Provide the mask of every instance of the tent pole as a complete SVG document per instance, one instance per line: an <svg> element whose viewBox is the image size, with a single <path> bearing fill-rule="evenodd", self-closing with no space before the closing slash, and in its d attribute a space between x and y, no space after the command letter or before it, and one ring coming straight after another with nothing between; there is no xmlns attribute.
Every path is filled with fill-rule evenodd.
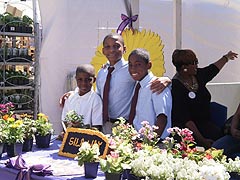
<svg viewBox="0 0 240 180"><path fill-rule="evenodd" d="M125 6L127 13L128 16L130 17L135 15L139 15L139 0L124 0ZM133 29L139 29L139 19L138 17L137 21L135 21L132 25Z"/></svg>
<svg viewBox="0 0 240 180"><path fill-rule="evenodd" d="M34 69L34 101L33 99L34 105L34 119L36 119L39 112L39 100L40 76L39 58L40 48L39 28L39 24L37 18L37 12L36 1L38 0L32 0L33 4L33 12L34 30L34 39L35 51L34 56L35 54Z"/></svg>
<svg viewBox="0 0 240 180"><path fill-rule="evenodd" d="M181 49L182 47L182 0L174 0L173 11L174 15L173 16L173 20L174 36L173 34L174 40L174 45L176 49Z"/></svg>
<svg viewBox="0 0 240 180"><path fill-rule="evenodd" d="M132 15L131 13L132 16L137 15L139 15L139 6L139 0L132 0L130 1L132 9ZM133 24L133 29L138 29L139 31L139 16L138 17L137 22L136 20Z"/></svg>

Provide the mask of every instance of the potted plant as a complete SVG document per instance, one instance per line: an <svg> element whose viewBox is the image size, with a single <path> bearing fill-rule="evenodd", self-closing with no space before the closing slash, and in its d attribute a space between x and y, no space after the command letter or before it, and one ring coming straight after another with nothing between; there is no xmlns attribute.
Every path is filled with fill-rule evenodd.
<svg viewBox="0 0 240 180"><path fill-rule="evenodd" d="M105 174L107 180L114 180L121 179L122 173L123 175L124 170L128 170L132 168L131 167L130 165L133 155L133 144L128 141L128 139L124 140L124 139L119 138L119 136L113 136L109 138L109 152L106 157L105 159L100 159L100 165L101 169Z"/></svg>
<svg viewBox="0 0 240 180"><path fill-rule="evenodd" d="M25 26L25 30L22 30L27 33L32 33L32 30L33 22L32 18L28 17L30 16L24 15L22 18L22 22L23 22Z"/></svg>
<svg viewBox="0 0 240 180"><path fill-rule="evenodd" d="M13 21L14 18L13 15L7 12L3 13L0 17L1 19L0 20L2 25L1 30L1 32L9 32L10 30L10 28L8 24L12 21Z"/></svg>
<svg viewBox="0 0 240 180"><path fill-rule="evenodd" d="M24 134L23 121L21 120L14 120L16 119L12 116L13 117L8 117L6 121L7 125L6 126L6 131L7 135L6 142L5 142L7 145L7 153L9 157L12 157L18 155L22 153L22 148L24 140Z"/></svg>
<svg viewBox="0 0 240 180"><path fill-rule="evenodd" d="M120 180L122 175L123 171L124 170L122 165L123 161L124 158L120 156L120 155L118 151L109 151L111 152L107 155L106 159L100 159L100 165L101 169L105 174L105 176L106 180Z"/></svg>
<svg viewBox="0 0 240 180"><path fill-rule="evenodd" d="M3 119L1 120L2 136L2 141L6 144L8 157L9 156L12 157L22 153L22 146L24 135L24 131L23 124L22 120L16 120L13 112L14 108L14 106L12 102L8 102L4 104L0 104L0 119Z"/></svg>
<svg viewBox="0 0 240 180"><path fill-rule="evenodd" d="M90 142L83 142L80 148L79 149L79 153L78 151L76 158L75 156L75 160L79 161L78 162L79 167L80 166L84 165L85 177L88 178L96 178L99 164L99 154L100 156L99 148L98 144L93 144L92 146L88 143Z"/></svg>
<svg viewBox="0 0 240 180"><path fill-rule="evenodd" d="M23 151L26 152L27 152L32 150L34 134L36 133L35 120L34 121L32 115L24 114L22 116L21 114L22 121L23 119L24 131L24 136Z"/></svg>
<svg viewBox="0 0 240 180"><path fill-rule="evenodd" d="M114 137L118 137L118 139L121 139L125 141L130 143L134 141L136 138L137 140L138 133L134 128L133 126L128 123L125 122L127 121L123 118L122 117L118 118L120 120L116 122L115 121L115 125L112 129L112 136Z"/></svg>
<svg viewBox="0 0 240 180"><path fill-rule="evenodd" d="M84 126L83 123L83 119L84 119L83 115L78 115L76 111L73 110L69 111L66 115L65 120L64 122L67 127L71 127L80 128Z"/></svg>
<svg viewBox="0 0 240 180"><path fill-rule="evenodd" d="M155 131L158 127L154 125L152 126L150 125L148 121L143 121L142 123L141 121L142 127L138 132L139 135L138 136L137 141L142 143L143 145L148 146L156 146L159 140L159 138L156 132Z"/></svg>
<svg viewBox="0 0 240 180"><path fill-rule="evenodd" d="M7 137L7 133L6 126L7 126L6 121L0 118L0 159L1 159L4 148L4 145L6 141Z"/></svg>
<svg viewBox="0 0 240 180"><path fill-rule="evenodd" d="M41 113L40 112L37 116L37 119L35 120L36 134L35 133L36 143L37 147L42 148L48 148L50 144L51 135L53 134L53 130L52 125L49 121L47 116L45 114Z"/></svg>

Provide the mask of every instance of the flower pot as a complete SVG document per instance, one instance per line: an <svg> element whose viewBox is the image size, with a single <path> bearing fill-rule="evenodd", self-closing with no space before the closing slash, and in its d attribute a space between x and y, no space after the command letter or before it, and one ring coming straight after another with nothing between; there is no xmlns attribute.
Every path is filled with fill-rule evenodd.
<svg viewBox="0 0 240 180"><path fill-rule="evenodd" d="M129 175L131 170L129 169L125 169L122 174L122 179L129 179Z"/></svg>
<svg viewBox="0 0 240 180"><path fill-rule="evenodd" d="M85 177L88 178L96 178L97 176L98 169L99 163L100 162L85 162L84 165Z"/></svg>
<svg viewBox="0 0 240 180"><path fill-rule="evenodd" d="M121 180L121 178L122 174L120 173L111 173L105 172L105 180Z"/></svg>
<svg viewBox="0 0 240 180"><path fill-rule="evenodd" d="M229 174L231 178L229 179L234 180L240 179L240 175L236 172L230 172Z"/></svg>
<svg viewBox="0 0 240 180"><path fill-rule="evenodd" d="M21 154L22 154L22 152L23 144L21 143L16 143L12 144L7 144L7 156L12 157L17 156Z"/></svg>
<svg viewBox="0 0 240 180"><path fill-rule="evenodd" d="M36 144L38 148L48 148L50 144L51 136L51 134L49 134L45 136L37 135L35 135L36 140Z"/></svg>
<svg viewBox="0 0 240 180"><path fill-rule="evenodd" d="M146 179L144 178L138 177L133 174L129 173L128 176L128 180L137 180Z"/></svg>
<svg viewBox="0 0 240 180"><path fill-rule="evenodd" d="M4 147L4 143L0 143L0 159L1 159Z"/></svg>
<svg viewBox="0 0 240 180"><path fill-rule="evenodd" d="M24 139L23 148L22 150L23 152L27 152L32 151L33 142L33 138L29 139L28 137L28 139Z"/></svg>

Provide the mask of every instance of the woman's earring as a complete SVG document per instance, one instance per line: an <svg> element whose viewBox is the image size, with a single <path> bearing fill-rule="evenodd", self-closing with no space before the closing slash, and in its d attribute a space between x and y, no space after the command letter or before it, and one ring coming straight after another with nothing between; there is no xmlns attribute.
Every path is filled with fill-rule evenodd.
<svg viewBox="0 0 240 180"><path fill-rule="evenodd" d="M182 70L185 72L187 72L187 69L185 68Z"/></svg>

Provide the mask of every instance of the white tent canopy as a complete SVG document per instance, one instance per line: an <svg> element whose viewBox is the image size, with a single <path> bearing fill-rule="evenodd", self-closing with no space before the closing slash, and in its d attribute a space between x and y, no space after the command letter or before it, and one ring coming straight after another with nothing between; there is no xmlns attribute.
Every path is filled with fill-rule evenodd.
<svg viewBox="0 0 240 180"><path fill-rule="evenodd" d="M117 28L121 21L120 14L127 14L124 2L123 0L91 0L87 1L79 0L72 1L64 0L41 0L39 2L42 24L42 44L40 54L40 111L48 115L54 125L56 132L61 131L60 115L61 117L61 109L59 106L59 99L66 90L67 80L67 75L76 69L77 65L90 62L95 53L96 47L101 43L104 36L108 33ZM182 0L182 48L188 48L193 49L196 53L200 62L199 66L201 67L215 61L230 50L240 53L240 1L236 0L204 0L200 1L192 0ZM173 77L175 70L171 62L171 54L175 48L175 38L174 29L176 25L174 19L174 1L166 0L149 0L147 1L139 1L139 17L138 21L140 30L145 29L150 30L160 35L164 45L164 53L165 67L166 71L165 76ZM235 61L227 64L224 69L212 82L226 83L231 82L235 83L240 82L240 75L239 71L240 65L240 61Z"/></svg>

